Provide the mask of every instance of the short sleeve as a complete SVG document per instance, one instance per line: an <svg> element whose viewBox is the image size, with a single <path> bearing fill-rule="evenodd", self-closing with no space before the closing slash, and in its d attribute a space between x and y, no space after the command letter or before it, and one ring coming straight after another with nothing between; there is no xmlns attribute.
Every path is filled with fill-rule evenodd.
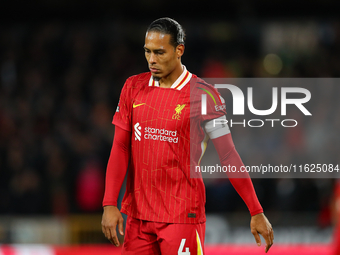
<svg viewBox="0 0 340 255"><path fill-rule="evenodd" d="M127 131L131 131L131 122L132 108L131 87L131 82L129 78L125 83L122 89L116 111L114 115L112 123Z"/></svg>

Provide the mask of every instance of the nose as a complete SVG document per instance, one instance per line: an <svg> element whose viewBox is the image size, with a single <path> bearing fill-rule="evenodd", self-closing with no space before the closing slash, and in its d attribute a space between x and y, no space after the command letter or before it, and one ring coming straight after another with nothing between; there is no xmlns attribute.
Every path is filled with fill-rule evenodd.
<svg viewBox="0 0 340 255"><path fill-rule="evenodd" d="M155 64L156 62L156 57L154 53L152 53L150 54L149 63L151 64Z"/></svg>

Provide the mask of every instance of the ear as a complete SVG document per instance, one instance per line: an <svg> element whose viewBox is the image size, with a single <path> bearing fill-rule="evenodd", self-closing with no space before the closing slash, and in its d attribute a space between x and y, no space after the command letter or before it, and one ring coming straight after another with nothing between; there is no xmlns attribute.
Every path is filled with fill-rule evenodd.
<svg viewBox="0 0 340 255"><path fill-rule="evenodd" d="M183 44L179 44L176 48L176 54L177 58L180 58L184 53L185 46Z"/></svg>

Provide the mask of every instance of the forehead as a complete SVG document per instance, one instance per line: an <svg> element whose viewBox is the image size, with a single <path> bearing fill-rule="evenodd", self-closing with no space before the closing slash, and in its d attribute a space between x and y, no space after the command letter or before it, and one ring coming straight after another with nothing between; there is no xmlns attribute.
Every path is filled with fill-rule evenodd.
<svg viewBox="0 0 340 255"><path fill-rule="evenodd" d="M166 34L158 32L152 31L150 31L146 33L145 42L145 47L150 48L148 49L155 48L166 48L171 46L170 43L171 36L168 34Z"/></svg>

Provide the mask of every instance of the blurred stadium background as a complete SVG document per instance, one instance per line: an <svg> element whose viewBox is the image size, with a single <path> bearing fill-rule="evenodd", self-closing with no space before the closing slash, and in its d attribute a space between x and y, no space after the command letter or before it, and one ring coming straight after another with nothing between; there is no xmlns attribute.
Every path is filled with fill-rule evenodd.
<svg viewBox="0 0 340 255"><path fill-rule="evenodd" d="M119 254L119 248L112 247L101 233L101 202L103 194L105 169L111 146L114 130L111 120L118 102L119 94L126 78L137 73L148 71L143 52L144 33L149 23L159 17L168 16L178 20L187 32L186 51L182 61L191 72L203 77L340 77L340 37L339 2L330 0L297 1L235 0L226 2L212 1L161 2L155 0L129 1L89 1L66 0L26 1L2 1L0 11L0 255L17 254L59 255L64 254ZM335 179L255 179L254 184L266 214L274 226L275 242L270 254L333 254L334 217L331 208ZM317 115L315 123L306 123L292 133L267 135L265 140L254 139L258 134L246 129L233 129L235 144L246 164L282 156L288 162L303 162L311 158L339 164L340 141L339 86L329 86L326 92L313 88L319 99L313 109ZM206 180L207 196L207 213L206 254L264 254L264 247L257 248L249 229L249 217L245 206L227 180Z"/></svg>

